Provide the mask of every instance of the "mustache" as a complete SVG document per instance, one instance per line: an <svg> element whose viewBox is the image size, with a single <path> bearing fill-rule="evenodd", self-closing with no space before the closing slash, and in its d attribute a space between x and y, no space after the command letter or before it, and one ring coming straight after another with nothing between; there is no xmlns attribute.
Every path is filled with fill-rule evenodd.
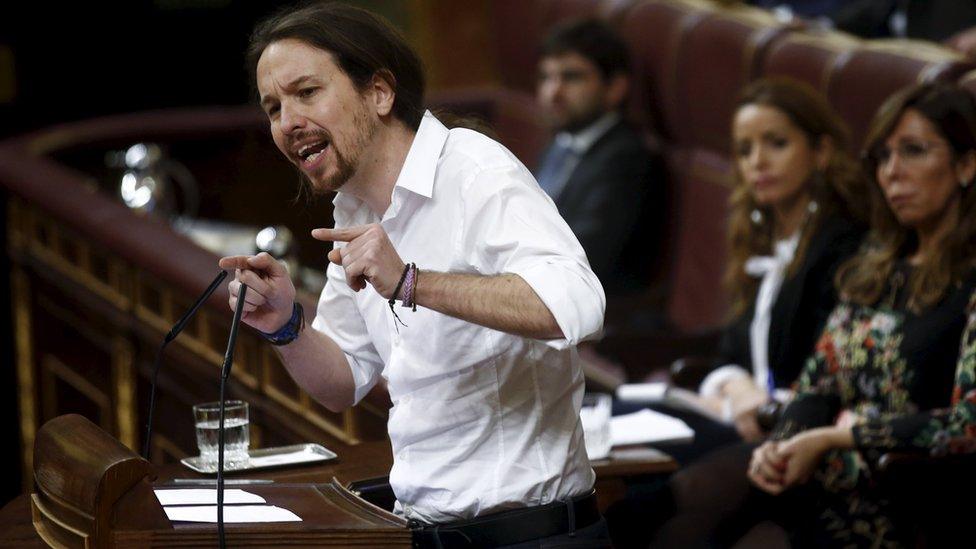
<svg viewBox="0 0 976 549"><path fill-rule="evenodd" d="M307 130L294 133L289 136L288 145L289 149L292 149L296 143L304 141L314 137L317 140L324 140L332 143L333 140L331 135L328 131L321 129L315 130Z"/></svg>

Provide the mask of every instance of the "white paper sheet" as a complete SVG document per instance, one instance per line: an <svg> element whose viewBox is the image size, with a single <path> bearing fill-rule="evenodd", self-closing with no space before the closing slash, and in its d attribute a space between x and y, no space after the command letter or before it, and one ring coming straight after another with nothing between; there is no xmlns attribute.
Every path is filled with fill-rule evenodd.
<svg viewBox="0 0 976 549"><path fill-rule="evenodd" d="M323 458L322 454L306 449L299 452L293 452L285 454L277 454L255 457L250 457L250 466L253 468L265 467L284 464L296 464L314 461L321 461Z"/></svg>
<svg viewBox="0 0 976 549"><path fill-rule="evenodd" d="M644 409L634 413L612 417L610 421L612 442L613 446L647 443L667 443L690 442L694 439L694 431L682 420L648 409Z"/></svg>
<svg viewBox="0 0 976 549"><path fill-rule="evenodd" d="M232 505L224 507L224 523L256 523L279 522L302 522L301 518L289 510L271 505ZM170 521L185 522L196 522L217 523L217 506L187 506L163 507Z"/></svg>
<svg viewBox="0 0 976 549"><path fill-rule="evenodd" d="M176 505L201 505L217 503L217 489L154 489L155 494L161 505L165 506ZM224 504L246 504L265 503L266 501L263 497L240 489L224 489Z"/></svg>
<svg viewBox="0 0 976 549"><path fill-rule="evenodd" d="M654 382L650 383L641 383L623 384L617 387L616 394L618 400L625 402L657 402L663 400L668 389L668 384L665 382Z"/></svg>

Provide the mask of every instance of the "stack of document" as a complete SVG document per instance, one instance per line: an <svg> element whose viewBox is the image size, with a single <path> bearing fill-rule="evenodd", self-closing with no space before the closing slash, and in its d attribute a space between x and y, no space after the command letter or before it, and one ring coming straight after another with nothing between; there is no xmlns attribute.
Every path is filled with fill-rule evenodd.
<svg viewBox="0 0 976 549"><path fill-rule="evenodd" d="M154 493L171 521L217 523L217 494L215 489L155 489ZM259 495L237 489L225 489L224 494L224 523L235 523L295 522L303 520L291 511L272 505L267 505L265 499Z"/></svg>
<svg viewBox="0 0 976 549"><path fill-rule="evenodd" d="M619 446L637 444L659 444L692 442L694 438L694 431L682 420L648 409L644 409L634 413L612 417L610 421L611 427L611 437L613 446Z"/></svg>

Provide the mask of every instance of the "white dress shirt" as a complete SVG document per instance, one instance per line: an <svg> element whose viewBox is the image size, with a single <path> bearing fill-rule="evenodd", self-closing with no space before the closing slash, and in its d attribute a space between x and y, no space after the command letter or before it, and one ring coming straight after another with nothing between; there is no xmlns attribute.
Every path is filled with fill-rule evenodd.
<svg viewBox="0 0 976 549"><path fill-rule="evenodd" d="M582 247L527 169L503 146L472 130L446 128L428 111L421 122L393 191L391 204L381 219L358 199L340 192L334 201L336 228L380 222L403 260L418 264L420 281L427 270L488 275L514 272L528 283L552 313L566 338L546 341L528 339L472 324L422 307L415 312L396 306L404 325L397 326L386 300L370 287L355 293L348 285L341 267L331 264L312 327L330 336L346 354L355 382L357 403L383 376L393 402L388 425L394 456L390 480L403 515L430 523L442 523L504 509L538 505L583 494L592 488L595 478L586 456L579 417L584 382L575 344L601 331L605 302L602 286L590 269Z"/></svg>

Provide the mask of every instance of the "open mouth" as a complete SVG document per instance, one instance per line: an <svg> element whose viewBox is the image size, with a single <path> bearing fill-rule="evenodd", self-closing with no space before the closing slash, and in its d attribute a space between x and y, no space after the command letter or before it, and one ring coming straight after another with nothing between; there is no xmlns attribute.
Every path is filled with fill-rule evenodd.
<svg viewBox="0 0 976 549"><path fill-rule="evenodd" d="M307 168L314 166L326 150L330 144L328 140L323 140L302 146L297 153L303 166Z"/></svg>

